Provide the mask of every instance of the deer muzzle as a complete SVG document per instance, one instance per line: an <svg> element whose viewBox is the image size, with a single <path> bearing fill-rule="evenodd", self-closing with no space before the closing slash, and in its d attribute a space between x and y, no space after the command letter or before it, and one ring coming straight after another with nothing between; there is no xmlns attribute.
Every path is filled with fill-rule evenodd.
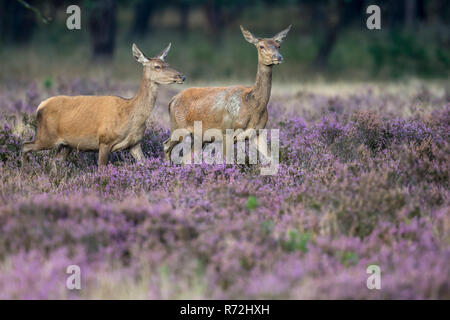
<svg viewBox="0 0 450 320"><path fill-rule="evenodd" d="M184 75L179 74L176 81L177 83L181 84L186 80L186 76Z"/></svg>
<svg viewBox="0 0 450 320"><path fill-rule="evenodd" d="M281 54L277 53L272 56L273 62L274 64L278 64L282 63L283 59L283 56Z"/></svg>

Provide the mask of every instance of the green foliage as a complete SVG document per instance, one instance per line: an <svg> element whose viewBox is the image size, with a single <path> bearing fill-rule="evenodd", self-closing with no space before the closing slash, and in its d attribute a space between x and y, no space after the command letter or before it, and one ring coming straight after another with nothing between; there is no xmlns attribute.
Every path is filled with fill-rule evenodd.
<svg viewBox="0 0 450 320"><path fill-rule="evenodd" d="M250 210L251 210L255 209L258 205L258 201L256 197L254 196L249 196L247 200L246 207Z"/></svg>
<svg viewBox="0 0 450 320"><path fill-rule="evenodd" d="M359 262L360 258L355 252L349 251L341 251L337 254L340 260L340 261L344 266L348 266L355 265Z"/></svg>
<svg viewBox="0 0 450 320"><path fill-rule="evenodd" d="M307 252L307 249L308 243L311 238L311 234L309 233L302 233L300 232L296 229L292 229L287 232L287 239L285 239L282 243L282 245L283 249L289 252L296 251Z"/></svg>
<svg viewBox="0 0 450 320"><path fill-rule="evenodd" d="M450 53L443 49L428 41L422 41L415 35L395 30L389 33L386 37L380 38L373 42L368 48L368 52L373 60L372 72L376 76L385 71L390 77L397 78L407 74L416 74L422 76L434 76L439 75L444 76L446 71L450 66Z"/></svg>
<svg viewBox="0 0 450 320"><path fill-rule="evenodd" d="M21 143L19 137L15 135L12 131L10 126L5 122L0 128L0 161L7 163L11 165L17 164L19 160L19 156L21 149Z"/></svg>
<svg viewBox="0 0 450 320"><path fill-rule="evenodd" d="M275 225L273 221L271 220L266 220L262 222L260 226L263 232L263 233L267 235L271 233Z"/></svg>
<svg viewBox="0 0 450 320"><path fill-rule="evenodd" d="M52 88L53 84L53 82L52 78L48 77L47 76L43 82L44 87L47 89L48 89Z"/></svg>

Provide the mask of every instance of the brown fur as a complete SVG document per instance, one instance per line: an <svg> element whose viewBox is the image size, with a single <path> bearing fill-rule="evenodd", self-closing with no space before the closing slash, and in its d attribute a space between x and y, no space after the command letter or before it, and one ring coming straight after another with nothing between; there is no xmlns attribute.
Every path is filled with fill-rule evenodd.
<svg viewBox="0 0 450 320"><path fill-rule="evenodd" d="M241 27L242 32L246 40L256 46L258 53L258 69L255 84L250 87L241 86L209 88L191 88L178 93L169 103L169 108L171 132L183 128L193 133L194 121L201 121L203 131L213 128L220 129L224 134L227 129L240 129L244 131L250 129L264 129L268 120L267 105L270 97L272 76L272 65L281 63L283 58L279 53L280 44L289 31L290 27L270 39L257 39L248 31ZM172 141L168 138L164 143L165 158L169 160L171 151L178 141Z"/></svg>
<svg viewBox="0 0 450 320"><path fill-rule="evenodd" d="M99 165L107 163L109 153L129 148L132 155L138 161L143 159L140 143L143 137L145 129L145 122L153 109L159 84L167 84L176 82L181 83L185 78L162 60L169 50L170 46L154 59L148 59L133 44L133 52L136 59L144 65L143 78L138 92L134 98L128 99L115 96L55 96L44 101L37 107L37 132L35 141L24 144L24 154L30 151L36 151L50 149L58 146L62 146L81 151L99 151Z"/></svg>

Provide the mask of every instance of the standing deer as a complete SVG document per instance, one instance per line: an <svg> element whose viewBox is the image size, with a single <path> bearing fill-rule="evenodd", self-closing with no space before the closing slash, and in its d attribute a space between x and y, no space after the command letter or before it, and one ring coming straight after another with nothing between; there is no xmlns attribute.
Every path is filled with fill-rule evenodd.
<svg viewBox="0 0 450 320"><path fill-rule="evenodd" d="M107 165L109 153L129 148L131 154L136 161L141 161L144 157L140 144L145 132L145 123L154 107L159 84L184 83L185 77L168 65L164 60L170 49L171 43L158 56L148 59L133 43L132 50L134 58L143 65L143 75L140 87L135 97L130 99L114 96L55 96L44 101L37 107L37 131L35 140L24 144L23 154L33 151L47 150L59 146L59 157L65 160L72 149L84 151L99 151L98 165Z"/></svg>
<svg viewBox="0 0 450 320"><path fill-rule="evenodd" d="M252 136L256 130L265 128L268 118L267 104L270 98L273 66L282 62L283 58L279 52L280 45L290 30L290 26L271 38L256 38L252 33L240 26L244 38L250 43L255 45L258 53L258 64L256 80L252 87L240 86L200 88L189 88L174 96L169 103L170 125L172 134L176 129L185 129L192 135L194 131L194 121L202 121L202 132L212 128L218 129L223 133L228 129L240 130L239 136L245 136L254 140L259 151L267 158L267 147L265 142L256 135ZM180 141L172 141L170 137L164 143L165 159L170 161L170 155L172 150Z"/></svg>

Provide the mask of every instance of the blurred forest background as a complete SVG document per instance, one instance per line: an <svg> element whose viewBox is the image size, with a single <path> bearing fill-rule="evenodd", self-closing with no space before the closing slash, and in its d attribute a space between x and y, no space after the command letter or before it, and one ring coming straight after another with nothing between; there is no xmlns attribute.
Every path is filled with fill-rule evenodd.
<svg viewBox="0 0 450 320"><path fill-rule="evenodd" d="M253 79L256 71L256 50L242 38L239 28L240 23L260 37L272 36L290 24L294 26L280 50L286 60L276 71L277 81L346 80L360 81L411 78L409 77L447 79L450 67L450 8L448 0L277 0L273 1L263 0L88 0L78 1L50 0L46 1L28 0L0 0L0 80L2 84L12 79L31 78L41 80L49 86L56 77L100 75L122 79L139 79L141 70L131 55L131 45L133 41L149 56L155 55L171 41L173 46L166 61L188 76L189 84L199 82L212 82L220 80ZM81 30L70 30L66 27L67 7L76 3L81 9ZM374 3L381 7L381 30L368 30L366 8Z"/></svg>

